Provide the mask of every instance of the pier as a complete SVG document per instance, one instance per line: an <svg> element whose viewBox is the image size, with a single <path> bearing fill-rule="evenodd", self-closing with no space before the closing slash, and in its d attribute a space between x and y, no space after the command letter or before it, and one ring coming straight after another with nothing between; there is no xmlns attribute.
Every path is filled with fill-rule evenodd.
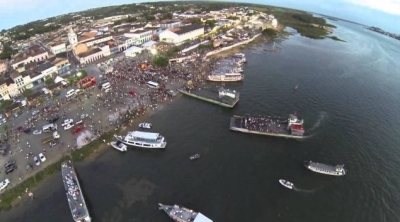
<svg viewBox="0 0 400 222"><path fill-rule="evenodd" d="M178 89L178 91L185 95L201 100L221 106L229 108L233 108L237 103L239 100L239 93L235 91L229 90L227 90L227 91L235 93L235 97L234 98L227 96L221 96L221 92L217 89L196 89L180 88L182 89Z"/></svg>

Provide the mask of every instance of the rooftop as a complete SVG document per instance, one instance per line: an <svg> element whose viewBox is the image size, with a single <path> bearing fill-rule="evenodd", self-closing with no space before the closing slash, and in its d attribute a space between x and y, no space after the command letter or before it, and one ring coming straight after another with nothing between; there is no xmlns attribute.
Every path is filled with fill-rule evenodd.
<svg viewBox="0 0 400 222"><path fill-rule="evenodd" d="M144 30L136 30L133 32L130 33L139 34L151 31L152 30L148 30L142 29Z"/></svg>
<svg viewBox="0 0 400 222"><path fill-rule="evenodd" d="M179 35L180 35L199 29L204 28L204 26L197 24L192 24L194 25L190 25L178 27L170 30L171 31Z"/></svg>
<svg viewBox="0 0 400 222"><path fill-rule="evenodd" d="M20 62L30 57L33 57L39 55L43 53L47 53L45 52L47 51L40 46L38 45L34 45L29 47L22 52L18 54L17 55L13 60L13 64Z"/></svg>
<svg viewBox="0 0 400 222"><path fill-rule="evenodd" d="M101 52L101 49L99 48L92 48L92 49L86 52L84 52L77 55L80 57L86 57L96 53Z"/></svg>

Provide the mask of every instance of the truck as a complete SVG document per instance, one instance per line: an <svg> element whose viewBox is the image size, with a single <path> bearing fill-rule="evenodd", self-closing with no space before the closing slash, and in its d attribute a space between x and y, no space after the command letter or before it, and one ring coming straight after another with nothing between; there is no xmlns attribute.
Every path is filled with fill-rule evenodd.
<svg viewBox="0 0 400 222"><path fill-rule="evenodd" d="M50 136L46 137L41 140L43 144L44 143L47 143L59 138L60 138L60 136L58 132L56 131Z"/></svg>

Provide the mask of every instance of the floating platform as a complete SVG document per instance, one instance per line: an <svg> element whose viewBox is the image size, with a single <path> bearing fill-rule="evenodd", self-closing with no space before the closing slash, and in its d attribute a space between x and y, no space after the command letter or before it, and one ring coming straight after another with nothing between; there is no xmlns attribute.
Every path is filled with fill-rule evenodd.
<svg viewBox="0 0 400 222"><path fill-rule="evenodd" d="M229 108L233 108L237 103L239 100L239 92L234 91L230 90L225 90L231 92L230 94L234 93L234 98L229 96L221 96L221 88L220 90L216 89L202 89L198 90L196 89L192 89L190 90L186 88L181 88L183 89L178 89L179 92L188 96L201 100L218 105Z"/></svg>
<svg viewBox="0 0 400 222"><path fill-rule="evenodd" d="M244 133L257 134L259 135L270 136L287 138L296 139L303 139L307 137L308 136L298 135L293 135L289 129L288 131L288 125L284 123L281 124L269 122L271 123L263 126L263 130L251 129L247 128L245 122L246 117L244 116L238 116L234 115L236 116L231 117L229 130L236 131ZM283 122L284 120L285 119L280 120Z"/></svg>

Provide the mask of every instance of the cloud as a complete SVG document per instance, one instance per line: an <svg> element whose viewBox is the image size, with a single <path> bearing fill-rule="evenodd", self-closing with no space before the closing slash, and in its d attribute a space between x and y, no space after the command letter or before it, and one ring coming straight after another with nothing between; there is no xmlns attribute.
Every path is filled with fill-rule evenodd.
<svg viewBox="0 0 400 222"><path fill-rule="evenodd" d="M392 14L396 15L400 15L400 0L349 0L349 2L354 4L363 6L367 7L381 11Z"/></svg>

